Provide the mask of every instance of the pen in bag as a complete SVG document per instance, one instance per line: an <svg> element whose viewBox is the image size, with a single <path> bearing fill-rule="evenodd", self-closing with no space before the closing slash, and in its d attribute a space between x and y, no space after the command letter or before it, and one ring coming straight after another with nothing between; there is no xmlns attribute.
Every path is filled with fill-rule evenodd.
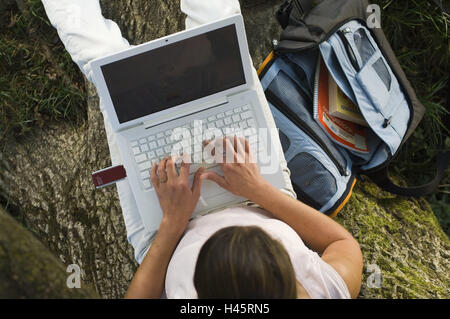
<svg viewBox="0 0 450 319"><path fill-rule="evenodd" d="M337 33L341 40L345 48L347 54L351 63L356 71L358 72L360 71L360 67L354 52L343 31L342 30L338 30Z"/></svg>

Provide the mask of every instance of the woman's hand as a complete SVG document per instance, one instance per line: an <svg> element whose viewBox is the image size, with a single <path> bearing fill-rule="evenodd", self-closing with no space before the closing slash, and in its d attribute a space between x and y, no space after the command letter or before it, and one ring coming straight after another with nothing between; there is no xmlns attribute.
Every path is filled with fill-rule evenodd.
<svg viewBox="0 0 450 319"><path fill-rule="evenodd" d="M128 298L160 298L164 287L164 280L166 276L167 268L174 251L191 215L194 210L200 195L201 183L200 175L203 170L201 168L197 171L191 188L189 184L189 163L183 161L180 168L180 173L178 174L175 168L175 158L165 158L158 164L154 164L151 169L151 180L158 196L163 213L163 218L156 236L146 256L137 271L132 281L125 297Z"/></svg>
<svg viewBox="0 0 450 319"><path fill-rule="evenodd" d="M251 152L249 143L247 139L234 136L216 140L214 145L221 145L217 143L223 143L221 148L225 152L217 152L218 148L216 146L213 151L213 156L220 165L224 174L223 177L216 173L208 171L202 174L201 178L211 180L215 182L223 188L238 196L244 197L253 201L255 200L257 196L268 184L263 178L260 173L259 168Z"/></svg>
<svg viewBox="0 0 450 319"><path fill-rule="evenodd" d="M189 170L190 164L183 160L178 174L175 167L175 158L165 158L158 164L154 164L151 169L151 181L157 194L163 214L162 225L167 225L180 235L184 231L191 216L196 206L200 196L201 185L202 181L200 176L204 169L200 168L196 173L194 179L193 184L191 189L189 182Z"/></svg>

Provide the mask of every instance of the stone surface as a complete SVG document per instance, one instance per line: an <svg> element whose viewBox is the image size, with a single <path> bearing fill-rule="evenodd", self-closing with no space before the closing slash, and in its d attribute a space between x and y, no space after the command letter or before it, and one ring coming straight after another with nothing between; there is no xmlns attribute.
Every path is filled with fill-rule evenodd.
<svg viewBox="0 0 450 319"><path fill-rule="evenodd" d="M42 129L36 129L24 139L9 144L0 154L0 195L7 202L15 216L29 229L65 264L79 264L84 273L82 278L94 287L100 296L106 298L122 298L137 267L131 246L127 242L123 220L115 186L97 190L93 188L90 176L91 172L110 165L108 149L95 89L88 83L87 119L83 125L74 126L64 122L50 123ZM370 182L360 182L356 188L353 196L338 219L361 243L365 259L365 270L361 297L377 298L384 297L449 297L449 264L450 246L448 237L442 232L428 204L422 200L403 199L382 192ZM154 1L134 0L101 1L105 16L117 22L130 43L137 44L184 29L184 17L179 9L179 1L167 0ZM250 48L255 66L259 64L270 51L271 39L276 38L280 32L273 15L280 1L247 0L242 5ZM371 274L369 264L377 264L382 274L380 288L370 288Z"/></svg>

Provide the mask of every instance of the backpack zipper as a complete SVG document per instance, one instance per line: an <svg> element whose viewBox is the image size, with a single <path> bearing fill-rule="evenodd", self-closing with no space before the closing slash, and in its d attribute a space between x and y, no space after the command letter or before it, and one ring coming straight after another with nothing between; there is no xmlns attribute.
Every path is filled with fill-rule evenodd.
<svg viewBox="0 0 450 319"><path fill-rule="evenodd" d="M268 101L275 106L279 106L276 108L292 122L302 129L315 143L319 145L335 165L342 177L343 176L348 176L349 174L348 170L346 170L334 156L328 147L308 125L306 125L304 121L293 112L273 93L269 90L266 90L266 96Z"/></svg>
<svg viewBox="0 0 450 319"><path fill-rule="evenodd" d="M362 21L362 20L357 17L351 17L338 24L334 27L328 32L323 40L319 43L312 43L311 45L301 48L293 49L279 48L279 46L275 47L274 54L277 55L285 53L294 53L313 48L318 47L320 43L327 41L337 30L347 23L353 20Z"/></svg>
<svg viewBox="0 0 450 319"><path fill-rule="evenodd" d="M284 57L281 57L285 63L289 65L293 70L295 74L299 77L299 81L303 83L304 85L297 85L300 90L299 94L300 93L304 99L309 100L307 101L311 103L312 106L312 102L313 98L309 92L309 91L304 88L305 85L310 87L305 71L298 65L292 61L286 56L282 56Z"/></svg>

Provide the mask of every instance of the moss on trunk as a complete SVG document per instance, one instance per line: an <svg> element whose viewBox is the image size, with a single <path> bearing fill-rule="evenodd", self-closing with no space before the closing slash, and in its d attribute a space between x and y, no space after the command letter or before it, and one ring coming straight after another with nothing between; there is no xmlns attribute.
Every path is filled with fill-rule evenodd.
<svg viewBox="0 0 450 319"><path fill-rule="evenodd" d="M364 264L363 283L360 296L366 298L450 298L450 272L450 241L439 224L429 204L423 199L416 200L399 197L383 191L368 180L358 182L350 201L336 219L359 241L364 257ZM369 265L376 265L380 271L381 277L380 288L374 287L370 283L374 273Z"/></svg>
<svg viewBox="0 0 450 319"><path fill-rule="evenodd" d="M66 267L37 239L26 229L0 208L0 298L99 298L98 294L86 284L81 282L80 288L68 288L67 284L67 280L71 273L66 272Z"/></svg>

